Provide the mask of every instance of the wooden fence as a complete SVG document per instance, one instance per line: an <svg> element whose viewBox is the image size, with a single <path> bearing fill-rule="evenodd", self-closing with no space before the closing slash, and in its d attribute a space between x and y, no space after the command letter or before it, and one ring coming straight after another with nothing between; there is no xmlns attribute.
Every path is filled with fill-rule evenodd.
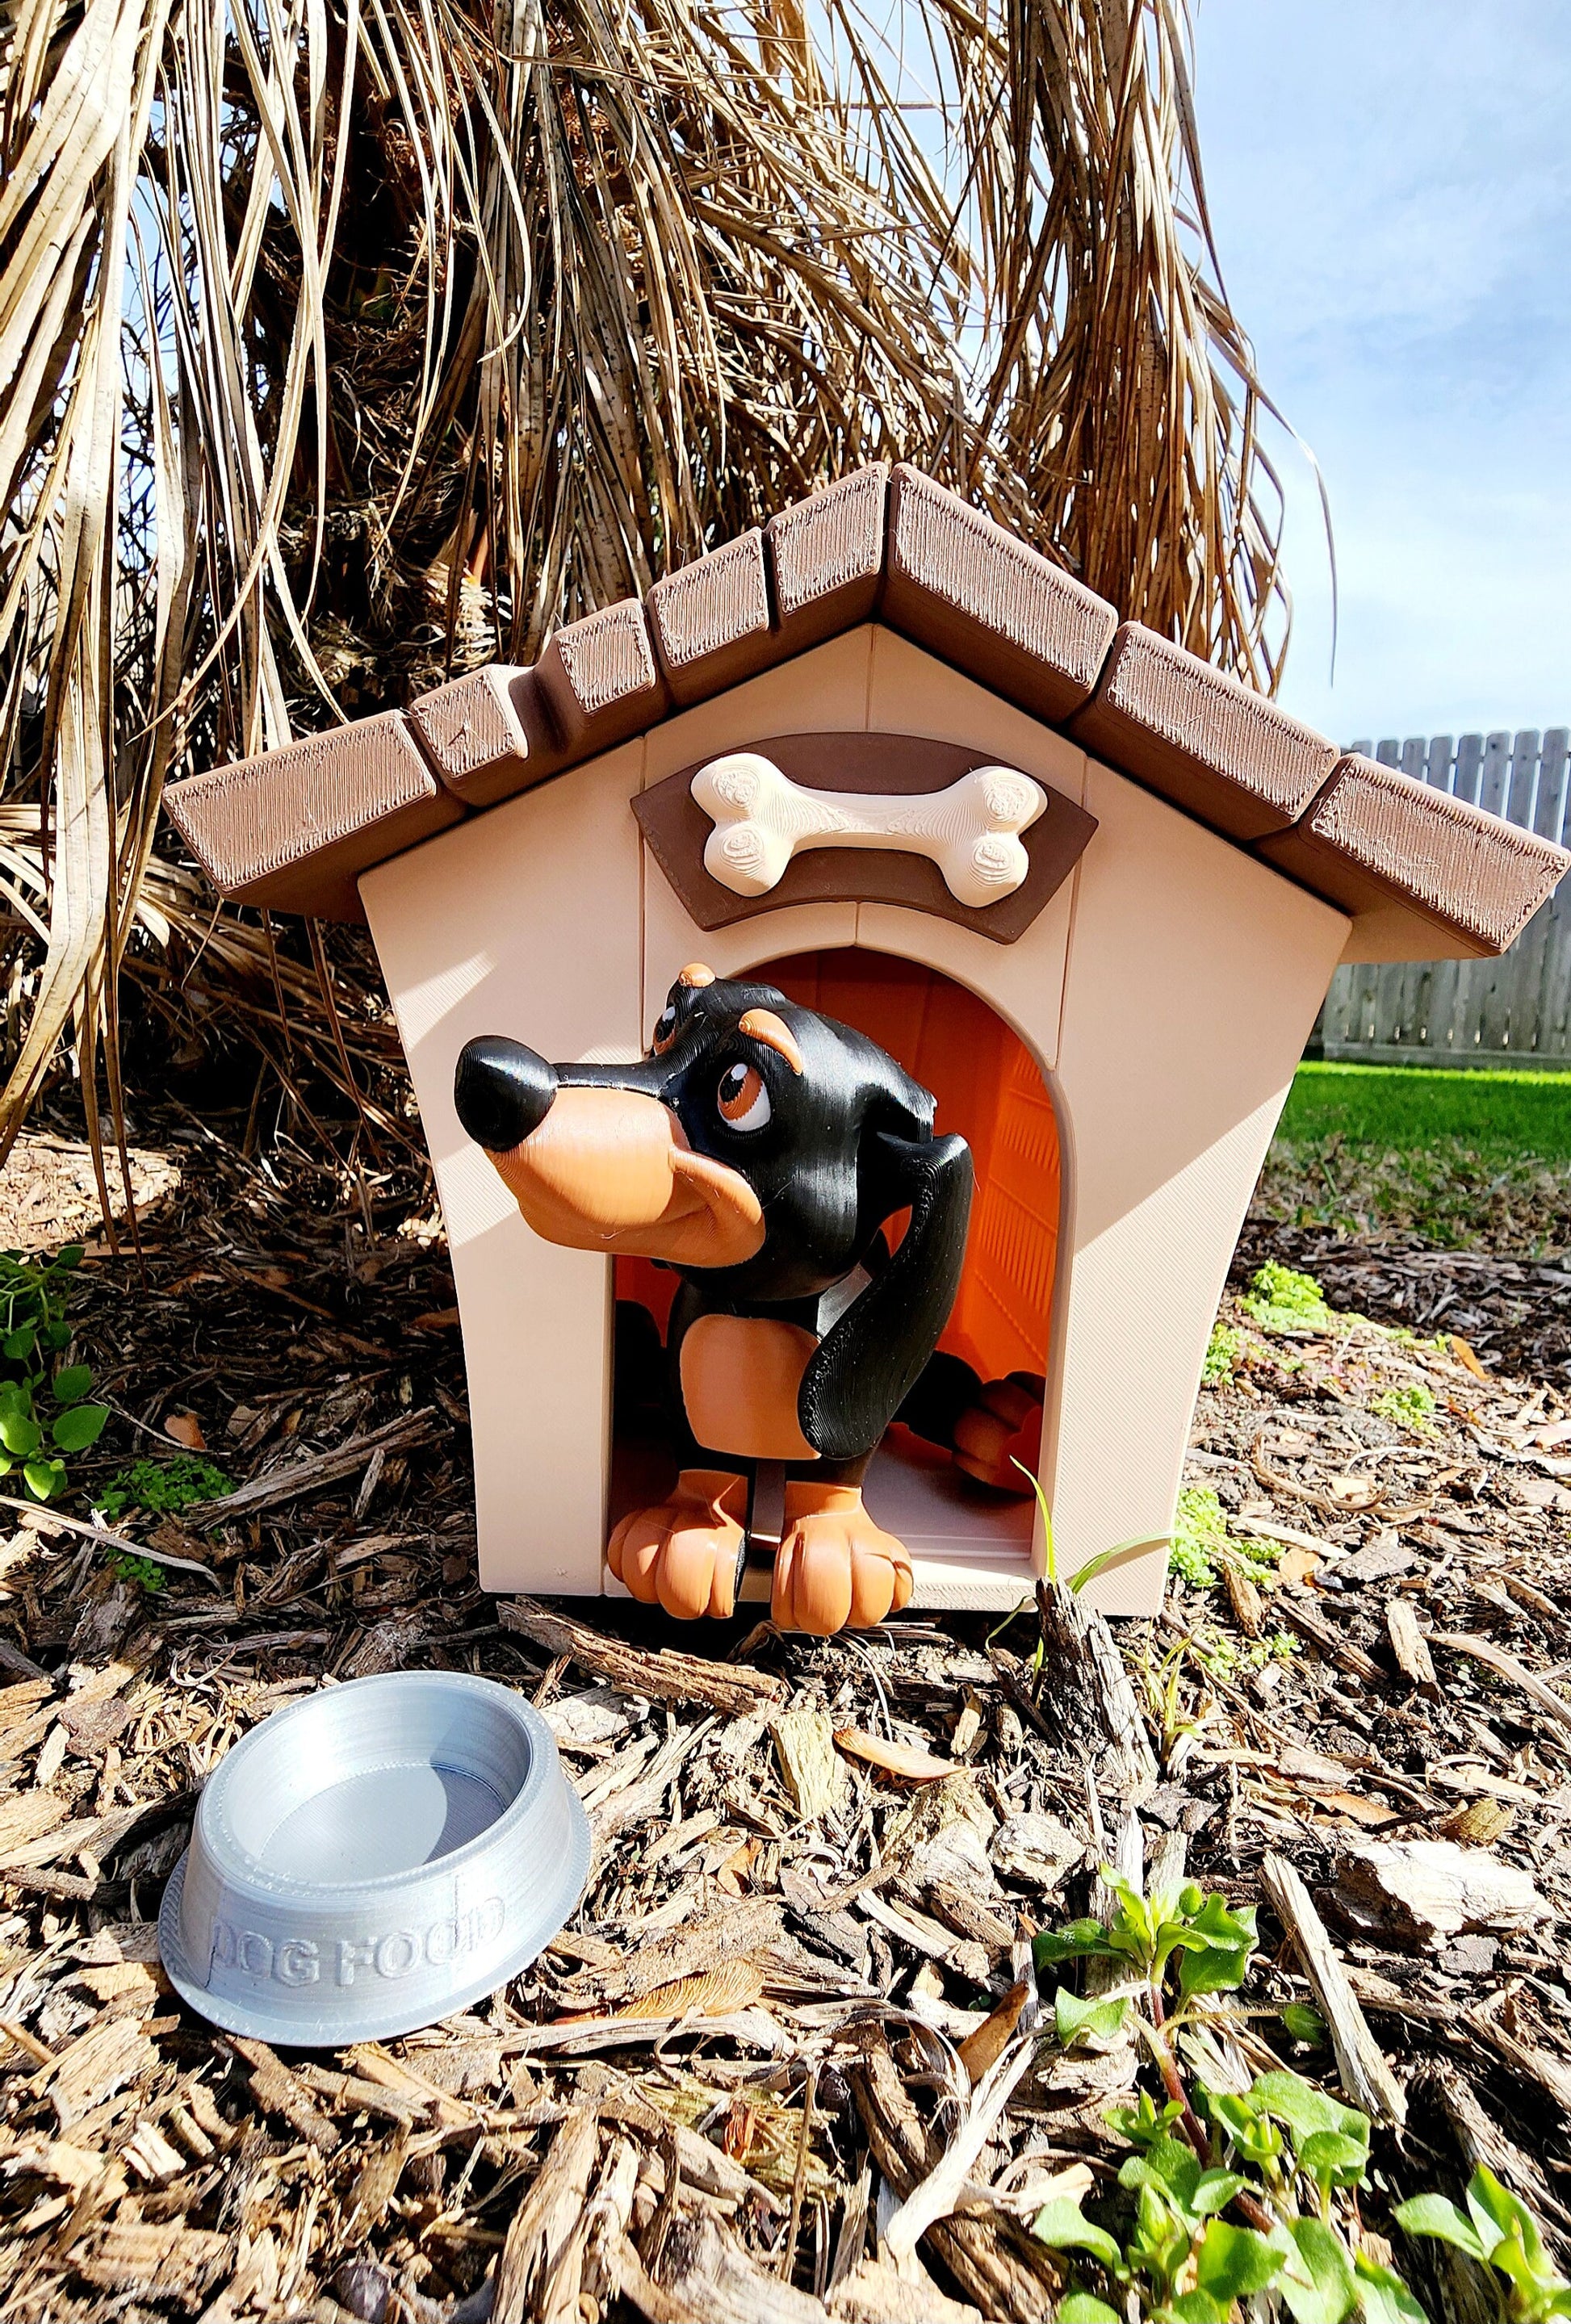
<svg viewBox="0 0 1571 2324"><path fill-rule="evenodd" d="M1311 1041L1309 1054L1367 1063L1428 1063L1472 1066L1539 1065L1571 1068L1571 879L1566 880L1505 954L1497 959L1344 967L1337 972ZM1571 846L1571 755L1566 727L1548 729L1380 742L1372 753L1380 761ZM1350 747L1369 755L1368 740Z"/></svg>

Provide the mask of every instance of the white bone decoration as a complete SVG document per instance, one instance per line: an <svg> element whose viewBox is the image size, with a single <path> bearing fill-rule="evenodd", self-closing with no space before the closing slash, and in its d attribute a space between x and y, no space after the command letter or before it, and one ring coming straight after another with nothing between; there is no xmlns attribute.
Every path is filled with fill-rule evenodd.
<svg viewBox="0 0 1571 2324"><path fill-rule="evenodd" d="M708 875L734 893L753 898L776 887L798 850L823 847L892 850L925 855L936 864L950 893L965 907L981 909L1015 892L1028 875L1030 862L1020 835L1038 820L1048 804L1044 788L1018 770L994 765L977 767L941 791L918 794L840 793L799 787L761 752L741 751L714 759L693 775L690 795L714 824L702 859Z"/></svg>

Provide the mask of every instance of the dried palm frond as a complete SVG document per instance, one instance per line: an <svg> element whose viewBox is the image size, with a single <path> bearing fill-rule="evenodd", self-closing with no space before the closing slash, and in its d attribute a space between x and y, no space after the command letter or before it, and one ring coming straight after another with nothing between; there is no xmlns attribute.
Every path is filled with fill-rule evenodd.
<svg viewBox="0 0 1571 2324"><path fill-rule="evenodd" d="M0 735L8 808L34 821L30 872L11 864L4 1151L68 1034L93 1122L100 1074L119 1123L116 996L128 963L146 980L168 879L153 852L163 780L390 703L487 657L530 658L550 626L634 588L869 456L911 457L1078 571L1128 613L1270 685L1286 629L1273 476L1257 442L1263 398L1209 259L1182 22L1172 0L902 0L877 27L849 0L750 0L696 9L665 0L0 0ZM207 978L267 964L283 1039L286 993L318 1065L343 1090L382 1037L364 1010L334 1015L325 953L222 912L199 939Z"/></svg>

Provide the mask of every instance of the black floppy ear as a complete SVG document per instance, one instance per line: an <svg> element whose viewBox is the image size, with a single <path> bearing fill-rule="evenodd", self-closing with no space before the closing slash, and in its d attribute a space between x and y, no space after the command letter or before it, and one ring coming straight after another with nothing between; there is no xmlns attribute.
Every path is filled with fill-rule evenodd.
<svg viewBox="0 0 1571 2324"><path fill-rule="evenodd" d="M962 1270L974 1184L973 1160L966 1141L956 1135L915 1141L881 1132L875 1138L881 1185L887 1190L886 1216L910 1204L910 1225L889 1262L837 1321L809 1361L799 1389L799 1422L807 1440L823 1458L846 1460L872 1452L928 1362L952 1308Z"/></svg>

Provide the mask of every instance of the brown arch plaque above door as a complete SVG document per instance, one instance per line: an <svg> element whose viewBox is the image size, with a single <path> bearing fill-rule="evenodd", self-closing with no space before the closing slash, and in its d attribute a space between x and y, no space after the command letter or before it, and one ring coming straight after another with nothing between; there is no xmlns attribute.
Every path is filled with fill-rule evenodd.
<svg viewBox="0 0 1571 2324"><path fill-rule="evenodd" d="M852 901L891 903L944 918L1003 944L1017 942L1063 884L1096 829L1096 819L1076 802L1042 783L1046 807L1021 835L1030 867L1018 889L984 908L967 907L952 895L937 863L921 855L875 848L815 845L795 855L775 885L755 897L734 893L706 871L703 854L715 825L692 796L691 782L707 759L683 769L633 799L633 807L651 851L689 918L703 930L714 929L795 904ZM793 783L808 790L914 797L944 791L973 770L995 762L984 751L920 737L853 732L765 737L749 745Z"/></svg>

